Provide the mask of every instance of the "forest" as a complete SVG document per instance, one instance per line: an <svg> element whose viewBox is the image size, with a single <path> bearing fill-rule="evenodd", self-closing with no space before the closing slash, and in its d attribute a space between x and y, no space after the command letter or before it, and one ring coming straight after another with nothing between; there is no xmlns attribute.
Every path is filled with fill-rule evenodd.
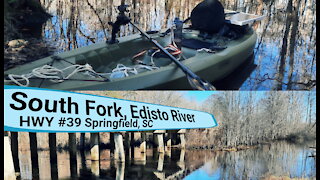
<svg viewBox="0 0 320 180"><path fill-rule="evenodd" d="M199 102L194 99L190 99L185 96L186 91L121 91L111 92L81 91L81 92L131 100L158 104L204 111L213 114L218 123L218 127L212 128L187 130L186 136L189 148L232 148L240 146L251 146L279 140L287 140L297 143L310 140L315 140L316 136L316 109L315 105L316 101L315 92L294 91L276 92L278 91L262 92L255 92L247 91L243 92L235 91L227 91L214 93L203 102Z"/></svg>

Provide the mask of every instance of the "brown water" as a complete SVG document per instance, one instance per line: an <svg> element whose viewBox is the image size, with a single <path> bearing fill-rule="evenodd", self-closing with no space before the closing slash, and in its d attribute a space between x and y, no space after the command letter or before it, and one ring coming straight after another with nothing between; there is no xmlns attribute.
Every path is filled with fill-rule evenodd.
<svg viewBox="0 0 320 180"><path fill-rule="evenodd" d="M287 176L293 178L314 178L316 175L316 163L314 158L308 157L313 151L309 147L313 143L300 145L283 142L279 142L268 145L262 145L257 148L234 152L202 150L185 150L173 149L164 153L159 153L153 149L147 149L147 153L141 153L139 148L132 148L126 152L126 163L119 163L114 161L110 155L110 150L106 149L100 152L100 161L90 161L90 152L78 152L73 160L70 161L70 153L66 151L57 152L57 163L51 163L50 155L49 151L38 151L38 167L32 168L32 164L30 158L30 151L19 151L19 158L21 179L29 179L37 177L41 179L70 179L144 179L148 180L153 179L158 179L183 178L187 180L194 179L261 179L271 176Z"/></svg>
<svg viewBox="0 0 320 180"><path fill-rule="evenodd" d="M250 67L244 70L241 67L238 73L232 75L233 80L240 82L238 86L223 85L218 89L229 89L254 90L267 90L276 89L280 90L293 89L315 89L316 61L316 45L315 0L260 0L256 1L248 0L220 0L227 9L267 16L263 20L253 26L258 35L254 57L254 68ZM110 37L111 28L108 24L109 21L114 21L117 15L116 6L120 4L120 0L111 0L107 1L97 0L76 0L72 1L64 0L53 0L49 1L41 0L42 4L53 16L43 27L42 34L43 38L57 47L57 52L65 51L79 47L86 46L99 41L105 41L107 37ZM171 0L134 0L125 2L130 5L130 11L129 15L133 21L139 25L143 30L158 30L170 26L174 18L186 19L199 0L183 0L179 1ZM128 25L121 28L120 36L123 36L138 32ZM246 75L241 80L237 80L239 75Z"/></svg>

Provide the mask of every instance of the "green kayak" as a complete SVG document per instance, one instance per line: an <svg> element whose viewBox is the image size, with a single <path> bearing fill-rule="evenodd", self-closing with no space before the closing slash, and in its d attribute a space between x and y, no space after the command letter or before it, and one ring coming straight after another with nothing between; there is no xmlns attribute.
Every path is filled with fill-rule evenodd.
<svg viewBox="0 0 320 180"><path fill-rule="evenodd" d="M184 73L168 58L162 55L154 46L150 41L138 34L118 38L118 43L110 44L103 42L98 43L34 61L5 71L5 85L15 85L35 87L64 90L127 90L150 89L191 89L190 85ZM158 32L150 32L150 36L157 40L161 45L166 47L171 53L196 74L202 78L210 82L220 80L228 75L243 63L253 52L257 37L255 32L250 27L246 33L237 38L233 39L212 35L214 36L204 38L198 30L183 29L183 40L189 40L182 44L181 51L171 44L172 40L172 33ZM216 49L208 49L201 46L215 45ZM194 48L193 44L198 44Z"/></svg>

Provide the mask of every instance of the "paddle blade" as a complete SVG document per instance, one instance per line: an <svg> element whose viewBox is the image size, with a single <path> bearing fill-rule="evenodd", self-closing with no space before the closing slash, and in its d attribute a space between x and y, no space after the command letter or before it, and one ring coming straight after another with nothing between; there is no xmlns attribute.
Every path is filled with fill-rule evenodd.
<svg viewBox="0 0 320 180"><path fill-rule="evenodd" d="M189 83L193 89L202 90L210 90L208 91L216 90L216 88L210 83L204 80L200 79L193 78L189 76L187 76Z"/></svg>

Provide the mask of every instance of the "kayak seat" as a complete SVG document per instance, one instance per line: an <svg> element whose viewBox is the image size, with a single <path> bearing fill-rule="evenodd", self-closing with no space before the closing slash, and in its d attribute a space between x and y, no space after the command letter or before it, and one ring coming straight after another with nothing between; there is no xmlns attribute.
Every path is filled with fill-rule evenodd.
<svg viewBox="0 0 320 180"><path fill-rule="evenodd" d="M182 39L182 40L181 44L183 48L184 47L197 50L200 49L204 48L209 49L214 51L217 50L222 50L226 48L226 47L219 46L215 43L212 43L203 41L196 39Z"/></svg>
<svg viewBox="0 0 320 180"><path fill-rule="evenodd" d="M224 8L220 1L218 0L205 0L201 2L192 10L190 17L191 23L192 28L195 29L205 32L210 33L218 33L225 23L225 17Z"/></svg>

